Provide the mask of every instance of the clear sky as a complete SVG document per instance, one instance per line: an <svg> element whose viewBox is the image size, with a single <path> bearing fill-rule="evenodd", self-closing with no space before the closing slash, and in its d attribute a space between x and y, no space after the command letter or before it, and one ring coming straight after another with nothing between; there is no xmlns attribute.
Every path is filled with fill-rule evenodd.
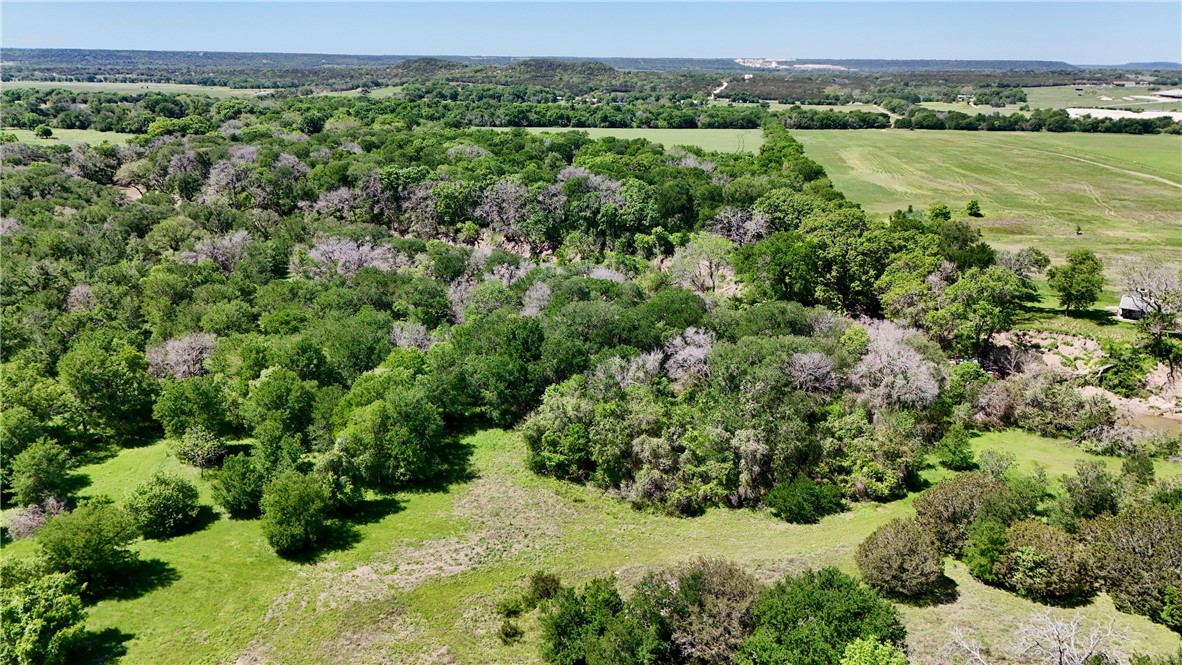
<svg viewBox="0 0 1182 665"><path fill-rule="evenodd" d="M980 59L1028 59L1061 60L1077 64L1115 64L1133 61L1182 61L1182 2L869 2L714 3L710 2L543 3L457 2L388 3L314 2L209 3L14 2L2 1L2 46L31 47L439 55L511 55L729 57Z"/></svg>

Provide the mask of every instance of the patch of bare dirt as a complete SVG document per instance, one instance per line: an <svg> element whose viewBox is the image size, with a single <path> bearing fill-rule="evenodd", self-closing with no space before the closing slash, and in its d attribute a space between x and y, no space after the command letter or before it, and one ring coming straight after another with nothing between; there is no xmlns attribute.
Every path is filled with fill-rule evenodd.
<svg viewBox="0 0 1182 665"><path fill-rule="evenodd" d="M324 562L305 569L289 591L276 599L264 618L264 625L245 653L238 660L238 665L260 665L279 661L267 646L270 634L287 630L306 612L373 605L397 608L397 595L436 579L458 575L480 566L531 552L539 555L561 535L562 525L574 517L573 511L551 492L521 488L508 475L492 474L473 480L453 506L452 514L472 524L468 532L418 543L398 545L381 558L343 571L338 561ZM450 663L451 652L434 645L410 658L384 655L389 644L415 642L413 618L388 609L377 623L342 634L321 648L333 657L328 662L419 663Z"/></svg>

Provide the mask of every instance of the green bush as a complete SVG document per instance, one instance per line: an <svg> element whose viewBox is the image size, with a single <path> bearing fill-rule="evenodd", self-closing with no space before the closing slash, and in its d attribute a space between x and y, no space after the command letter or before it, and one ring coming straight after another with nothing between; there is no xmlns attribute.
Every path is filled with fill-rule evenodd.
<svg viewBox="0 0 1182 665"><path fill-rule="evenodd" d="M524 633L518 624L506 617L503 620L498 630L498 637L502 644L508 645L520 640Z"/></svg>
<svg viewBox="0 0 1182 665"><path fill-rule="evenodd" d="M1111 595L1117 610L1142 615L1182 631L1182 612L1178 608L1178 590L1182 588L1182 568L1177 563L1182 560L1182 511L1163 505L1151 504L1130 507L1113 516L1107 515L1081 524L1080 536L1086 542L1103 589Z"/></svg>
<svg viewBox="0 0 1182 665"><path fill-rule="evenodd" d="M559 591L546 606L540 620L542 631L542 656L545 661L554 665L575 665L586 662L586 655L596 651L599 638L607 631L614 619L623 609L624 604L615 586L615 578L598 578L590 582L580 591L565 588Z"/></svg>
<svg viewBox="0 0 1182 665"><path fill-rule="evenodd" d="M536 571L529 577L529 595L538 602L550 599L562 588L561 582L558 576L544 571Z"/></svg>
<svg viewBox="0 0 1182 665"><path fill-rule="evenodd" d="M907 635L897 609L859 581L832 567L817 571L808 571L798 576L790 577L763 591L754 609L755 629L751 636L741 645L735 662L739 665L771 665L779 663L798 665L838 665L848 645L861 637L902 647Z"/></svg>
<svg viewBox="0 0 1182 665"><path fill-rule="evenodd" d="M941 481L921 494L915 501L916 521L938 541L942 551L949 554L958 554L966 541L968 527L976 518L979 511L991 502L1004 501L1009 498L1009 492L1005 485L990 476L976 472L967 472Z"/></svg>
<svg viewBox="0 0 1182 665"><path fill-rule="evenodd" d="M237 517L247 517L259 515L260 505L267 476L258 466L255 459L246 455L236 455L226 459L212 482L212 492L214 501L231 515Z"/></svg>
<svg viewBox="0 0 1182 665"><path fill-rule="evenodd" d="M818 522L822 516L842 511L844 507L839 487L831 484L818 485L804 477L799 476L791 481L779 483L765 496L765 503L774 515L790 523L803 524L810 524Z"/></svg>
<svg viewBox="0 0 1182 665"><path fill-rule="evenodd" d="M1090 597L1095 588L1090 562L1084 549L1066 533L1054 527L1035 521L1024 521L1013 524L1007 531L1005 548L994 569L995 578L1002 585L1025 597L1041 601L1064 601Z"/></svg>
<svg viewBox="0 0 1182 665"><path fill-rule="evenodd" d="M988 583L997 583L995 568L1005 549L1007 542L1007 528L999 519L990 518L977 518L968 529L968 541L962 554L962 559L973 575L979 579Z"/></svg>
<svg viewBox="0 0 1182 665"><path fill-rule="evenodd" d="M138 556L126 547L138 537L136 526L124 510L115 506L108 497L96 497L83 502L72 512L60 515L48 521L38 535L40 550L50 570L63 573L73 573L84 586L84 594L92 597L110 589L123 577L127 565L135 561Z"/></svg>
<svg viewBox="0 0 1182 665"><path fill-rule="evenodd" d="M911 519L896 518L880 527L862 542L857 550L856 561L864 579L872 587L885 594L915 598L929 595L937 591L943 580L943 560L938 544L932 535Z"/></svg>
<svg viewBox="0 0 1182 665"><path fill-rule="evenodd" d="M909 665L904 652L895 646L872 639L859 638L847 645L839 665Z"/></svg>
<svg viewBox="0 0 1182 665"><path fill-rule="evenodd" d="M261 500L262 520L262 531L269 544L279 553L292 553L307 549L317 544L324 534L330 502L328 490L318 478L289 471L266 486Z"/></svg>
<svg viewBox="0 0 1182 665"><path fill-rule="evenodd" d="M158 472L148 480L134 488L126 497L125 506L135 525L146 538L165 538L176 535L194 523L198 513L198 490L192 482L173 474Z"/></svg>
<svg viewBox="0 0 1182 665"><path fill-rule="evenodd" d="M3 590L0 594L0 662L16 665L57 665L73 662L72 653L84 632L86 613L72 574L52 573L37 576L30 580L15 580L6 576Z"/></svg>

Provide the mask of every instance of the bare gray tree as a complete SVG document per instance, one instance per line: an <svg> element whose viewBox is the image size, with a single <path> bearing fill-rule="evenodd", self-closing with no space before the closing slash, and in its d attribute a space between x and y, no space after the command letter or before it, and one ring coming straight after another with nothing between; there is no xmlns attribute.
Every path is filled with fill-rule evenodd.
<svg viewBox="0 0 1182 665"><path fill-rule="evenodd" d="M522 305L521 316L536 316L549 305L552 299L552 292L550 287L544 282L540 281L536 281L528 288L522 296Z"/></svg>
<svg viewBox="0 0 1182 665"><path fill-rule="evenodd" d="M394 324L390 334L390 340L396 347L403 348L415 349L425 352L429 350L435 341L428 329L420 323L408 321Z"/></svg>
<svg viewBox="0 0 1182 665"><path fill-rule="evenodd" d="M664 347L665 357L665 371L676 387L683 390L704 381L709 375L708 357L715 339L714 334L707 330L695 327L689 327L681 334L671 339Z"/></svg>
<svg viewBox="0 0 1182 665"><path fill-rule="evenodd" d="M180 379L198 376L204 373L203 363L216 346L217 337L211 334L195 332L183 337L170 339L158 346L147 350L146 355L149 366L149 373L153 376L159 378L170 376Z"/></svg>
<svg viewBox="0 0 1182 665"><path fill-rule="evenodd" d="M924 406L934 402L940 388L935 367L914 348L906 343L909 338L918 334L914 329L904 328L889 321L869 321L864 323L870 336L870 343L867 353L850 371L850 380L861 393L861 398L877 411L890 406Z"/></svg>
<svg viewBox="0 0 1182 665"><path fill-rule="evenodd" d="M788 366L789 373L797 389L809 393L828 393L836 390L838 383L832 358L823 353L817 352L795 353L789 361Z"/></svg>

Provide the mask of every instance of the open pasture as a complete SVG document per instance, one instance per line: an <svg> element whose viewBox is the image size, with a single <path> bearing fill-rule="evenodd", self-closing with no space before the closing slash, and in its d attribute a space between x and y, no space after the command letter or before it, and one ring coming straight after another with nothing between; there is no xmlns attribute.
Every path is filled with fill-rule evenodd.
<svg viewBox="0 0 1182 665"><path fill-rule="evenodd" d="M374 504L352 535L314 560L294 563L274 556L254 521L233 520L215 511L202 531L163 541L144 541L137 549L161 571L139 597L103 601L91 609L88 628L102 636L99 657L122 653L122 663L330 663L385 662L539 663L539 628L534 614L522 619L524 640L505 646L497 638L496 602L517 590L523 578L539 568L559 573L568 584L615 573L627 588L651 570L702 555L731 557L767 582L807 567L834 565L853 573L856 546L881 523L912 513L913 496L887 504L859 504L816 525L789 525L760 512L716 508L697 518L678 518L635 511L621 500L599 490L536 476L526 470L524 444L515 433L491 430L467 438L474 478L441 491L406 492ZM957 584L956 600L930 608L901 606L915 663L936 664L954 626L971 627L976 638L1004 653L1015 626L1042 607L974 580L960 562L948 561L947 573ZM125 491L154 470L164 468L184 474L200 484L202 503L210 503L209 478L179 464L163 442L125 450L109 460L81 469L91 484L82 494L107 494L120 501ZM1054 478L1088 455L1063 444L1014 431L976 438L973 448L1004 448L1015 452L1022 470L1042 462ZM1165 654L1179 648L1178 636L1146 619L1115 612L1103 594L1078 611L1098 626L1112 619L1131 639L1124 647ZM6 556L26 556L34 543L19 541L6 547ZM933 483L950 472L930 467L923 476ZM1182 465L1160 464L1159 475L1182 473Z"/></svg>
<svg viewBox="0 0 1182 665"><path fill-rule="evenodd" d="M1030 108L1063 108L1074 107L1119 108L1135 107L1150 110L1182 110L1182 100L1170 102L1157 102L1146 98L1153 97L1155 93L1146 87L1088 86L1047 86L1025 88Z"/></svg>
<svg viewBox="0 0 1182 665"><path fill-rule="evenodd" d="M241 89L218 86L167 83L115 82L97 81L89 82L53 81L4 81L0 88L5 89L30 88L41 89L61 89L82 92L106 92L122 94L143 94L149 92L157 92L173 94L183 93L207 95L211 97L251 97L270 91L259 89Z"/></svg>
<svg viewBox="0 0 1182 665"><path fill-rule="evenodd" d="M973 221L991 244L1004 250L1036 245L1060 261L1071 248L1094 249L1112 270L1121 258L1155 257L1182 264L1182 136L1160 135L1153 136L998 132L863 130L853 131L794 131L809 156L823 165L836 186L871 213L882 217L911 205L921 210L943 202L961 216L968 199L979 199L985 217Z"/></svg>
<svg viewBox="0 0 1182 665"><path fill-rule="evenodd" d="M526 128L532 133L548 133L568 131L585 131L593 138L611 136L627 139L643 138L653 142L662 144L667 148L679 145L697 146L709 151L728 152L757 152L764 141L762 129L658 129L636 128Z"/></svg>
<svg viewBox="0 0 1182 665"><path fill-rule="evenodd" d="M0 131L14 134L19 142L36 145L68 145L87 144L96 145L105 141L114 144L124 144L137 135L115 132L103 132L87 129L66 129L52 128L53 135L49 138L42 138L36 137L33 130L10 128L2 128Z"/></svg>

